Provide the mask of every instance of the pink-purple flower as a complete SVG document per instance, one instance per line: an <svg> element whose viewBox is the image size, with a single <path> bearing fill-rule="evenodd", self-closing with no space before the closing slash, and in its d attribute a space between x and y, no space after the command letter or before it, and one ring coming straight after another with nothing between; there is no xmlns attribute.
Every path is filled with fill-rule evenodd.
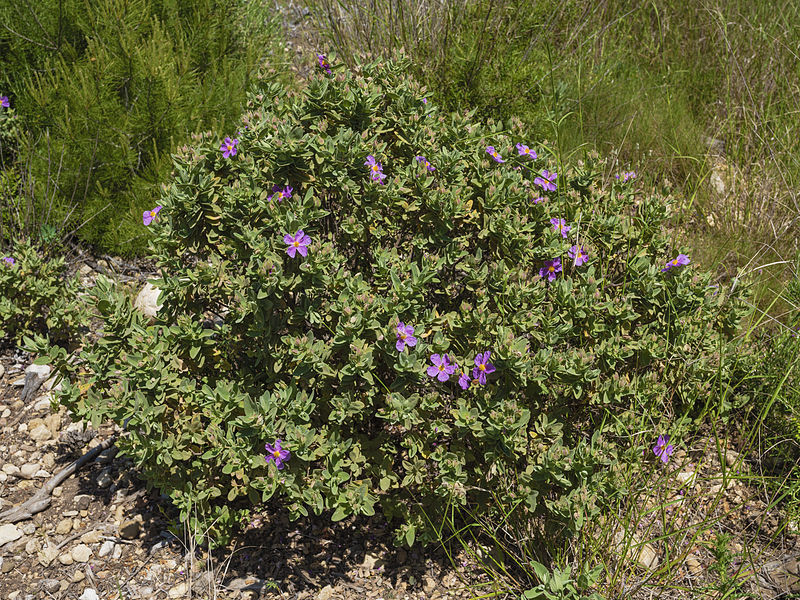
<svg viewBox="0 0 800 600"><path fill-rule="evenodd" d="M537 153L526 145L517 142L516 147L520 156L530 157L528 158L534 159L538 158Z"/></svg>
<svg viewBox="0 0 800 600"><path fill-rule="evenodd" d="M634 170L629 172L624 172L620 175L616 175L616 180L620 180L624 183L628 183L627 182L636 178L636 174Z"/></svg>
<svg viewBox="0 0 800 600"><path fill-rule="evenodd" d="M478 353L474 360L475 367L473 369L472 375L474 379L478 381L480 385L485 385L487 381L486 376L496 370L494 366L489 362L491 355L491 351L486 351L482 354Z"/></svg>
<svg viewBox="0 0 800 600"><path fill-rule="evenodd" d="M496 162L500 163L504 163L505 161L499 154L493 146L487 146L486 148L486 152L490 154Z"/></svg>
<svg viewBox="0 0 800 600"><path fill-rule="evenodd" d="M542 196L539 197L531 199L534 204L539 204L544 202L548 199L546 197Z"/></svg>
<svg viewBox="0 0 800 600"><path fill-rule="evenodd" d="M407 325L399 321L396 332L397 338L396 345L396 349L401 352L405 349L406 346L413 347L417 344L417 339L414 335L414 327Z"/></svg>
<svg viewBox="0 0 800 600"><path fill-rule="evenodd" d="M676 258L667 262L665 267L660 270L663 272L667 272L676 267L680 266L684 266L690 264L690 260L687 255L683 254L679 254Z"/></svg>
<svg viewBox="0 0 800 600"><path fill-rule="evenodd" d="M287 254L294 259L298 251L301 256L306 257L308 253L307 247L311 244L311 238L301 230L298 230L294 236L287 234L284 236L283 240L288 246L286 250Z"/></svg>
<svg viewBox="0 0 800 600"><path fill-rule="evenodd" d="M568 252L568 256L574 260L574 266L578 267L584 265L588 260L588 255L584 247L582 246L573 245Z"/></svg>
<svg viewBox="0 0 800 600"><path fill-rule="evenodd" d="M278 202L291 199L293 188L288 185L282 188L278 185L274 185L272 191L274 192L266 200L271 201L275 200Z"/></svg>
<svg viewBox="0 0 800 600"><path fill-rule="evenodd" d="M317 54L318 63L320 68L328 74L332 73L330 65L327 59L324 54Z"/></svg>
<svg viewBox="0 0 800 600"><path fill-rule="evenodd" d="M469 374L464 370L460 375L458 382L459 386L466 391L470 386L471 380Z"/></svg>
<svg viewBox="0 0 800 600"><path fill-rule="evenodd" d="M238 139L231 139L230 137L226 137L223 141L219 150L223 152L223 158L228 158L231 156L236 156L237 152L236 146L238 145L239 141Z"/></svg>
<svg viewBox="0 0 800 600"><path fill-rule="evenodd" d="M16 263L16 261L13 257L9 256L7 256L2 258L2 261L6 263L7 265L12 266Z"/></svg>
<svg viewBox="0 0 800 600"><path fill-rule="evenodd" d="M364 165L369 167L372 180L382 185L385 184L383 180L387 177L382 171L382 164L376 161L373 155L368 155L366 161Z"/></svg>
<svg viewBox="0 0 800 600"><path fill-rule="evenodd" d="M551 282L555 280L558 273L562 271L561 262L559 258L556 258L551 260L545 261L545 266L540 269L540 277L545 278L545 277Z"/></svg>
<svg viewBox="0 0 800 600"><path fill-rule="evenodd" d="M443 355L433 354L430 358L432 365L427 368L427 374L431 377L435 377L441 382L448 381L450 376L454 373L457 367L457 364L449 362L449 358L447 354Z"/></svg>
<svg viewBox="0 0 800 600"><path fill-rule="evenodd" d="M273 445L265 444L265 449L267 450L267 454L265 458L267 462L274 462L278 470L282 470L284 466L284 462L288 461L290 457L290 452L286 449L282 448L282 444L280 439L276 439Z"/></svg>
<svg viewBox="0 0 800 600"><path fill-rule="evenodd" d="M670 435L660 435L653 449L654 454L661 459L664 464L668 464L669 456L674 452L674 446L669 443Z"/></svg>
<svg viewBox="0 0 800 600"><path fill-rule="evenodd" d="M155 208L151 210L147 210L143 211L143 224L146 226L150 225L156 217L162 208L160 205L155 207Z"/></svg>
<svg viewBox="0 0 800 600"><path fill-rule="evenodd" d="M550 222L553 226L554 231L560 232L563 238L567 238L571 227L567 225L565 219L561 218L554 218L556 217L550 219Z"/></svg>
<svg viewBox="0 0 800 600"><path fill-rule="evenodd" d="M9 108L10 106L9 98L7 96L3 95L1 96L0 97L0 105L4 108Z"/></svg>
<svg viewBox="0 0 800 600"><path fill-rule="evenodd" d="M436 170L426 158L427 157L421 156L416 156L415 158L417 162L424 165L428 172L432 172Z"/></svg>
<svg viewBox="0 0 800 600"><path fill-rule="evenodd" d="M541 171L541 176L535 178L533 183L541 187L546 191L554 191L557 189L557 185L553 183L557 178L557 173L552 171L552 173L545 169Z"/></svg>

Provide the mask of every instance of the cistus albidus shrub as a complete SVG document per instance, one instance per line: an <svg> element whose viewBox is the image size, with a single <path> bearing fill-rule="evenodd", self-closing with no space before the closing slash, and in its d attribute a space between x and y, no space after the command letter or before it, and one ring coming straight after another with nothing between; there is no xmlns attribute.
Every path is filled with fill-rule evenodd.
<svg viewBox="0 0 800 600"><path fill-rule="evenodd" d="M105 322L99 342L85 347L78 367L59 362L69 380L60 399L79 417L116 421L128 432L121 442L149 482L170 495L186 519L196 507L218 542L254 507L285 506L293 517L330 511L333 520L380 510L397 524L397 541L431 540L448 507L467 505L480 512L501 503L568 530L577 530L597 506L593 492L617 454L613 438L599 427L604 415L690 406L707 396L706 383L716 370L718 337L734 330L738 313L730 298L691 263L665 268L678 254L661 231L669 207L663 198L643 198L629 181L601 189L595 166L563 170L546 147L511 126L475 123L469 115L442 115L399 62L367 64L354 73L322 67L299 94L268 83L252 96L238 132L221 132L176 156L174 174L157 212L144 218L160 273L163 306L152 324L132 310L129 299L102 280L94 290L95 303Z"/></svg>

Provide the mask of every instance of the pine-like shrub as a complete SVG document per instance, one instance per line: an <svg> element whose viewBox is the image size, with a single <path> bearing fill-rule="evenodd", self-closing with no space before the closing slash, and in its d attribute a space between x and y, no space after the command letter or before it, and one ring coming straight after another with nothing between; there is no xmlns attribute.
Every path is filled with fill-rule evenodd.
<svg viewBox="0 0 800 600"><path fill-rule="evenodd" d="M147 240L134 225L134 216L160 196L160 183L169 177L172 153L199 130L223 128L238 121L252 77L271 48L276 28L266 8L262 15L267 19L259 24L241 22L252 1L199 0L190 3L167 0L44 0L38 3L0 3L0 93L10 94L27 135L19 147L20 161L34 203L43 217L63 227L65 234L77 229L77 236L104 251L128 255L144 252Z"/></svg>
<svg viewBox="0 0 800 600"><path fill-rule="evenodd" d="M238 135L224 130L180 154L157 216L146 214L164 302L154 323L146 321L111 283L101 281L92 294L104 322L101 340L83 349L79 367L53 355L66 379L61 399L77 417L115 421L128 431L121 443L150 483L168 493L187 519L196 507L219 540L251 509L269 500L287 506L292 517L329 511L334 519L378 511L399 520L398 541L430 540L451 506L468 504L479 513L501 503L567 532L577 530L599 507L598 486L618 458L643 453L616 441L607 425L636 415L666 426L671 415L705 402L719 365L718 344L737 327L737 302L670 246L663 229L670 199L643 196L626 176L603 189L596 162L560 169L546 148L532 145L539 158L521 146L534 135L500 123L478 124L469 115L442 115L417 84L405 76L403 62L368 64L355 73L321 70L298 95L268 83L252 99Z"/></svg>

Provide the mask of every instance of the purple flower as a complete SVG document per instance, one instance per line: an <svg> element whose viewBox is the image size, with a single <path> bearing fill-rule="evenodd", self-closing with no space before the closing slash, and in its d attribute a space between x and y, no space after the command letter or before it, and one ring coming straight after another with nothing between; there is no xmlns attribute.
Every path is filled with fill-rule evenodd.
<svg viewBox="0 0 800 600"><path fill-rule="evenodd" d="M557 185L553 183L557 178L557 173L553 172L552 173L545 169L541 172L541 176L535 178L533 183L541 187L547 191L554 191L557 189Z"/></svg>
<svg viewBox="0 0 800 600"><path fill-rule="evenodd" d="M267 200L270 201L275 200L280 202L284 199L288 200L292 198L291 197L293 190L291 186L286 185L283 189L278 185L274 185L272 190L274 194L268 196Z"/></svg>
<svg viewBox="0 0 800 600"><path fill-rule="evenodd" d="M416 156L415 158L419 163L424 165L428 171L428 172L432 172L436 170L424 156Z"/></svg>
<svg viewBox="0 0 800 600"><path fill-rule="evenodd" d="M583 246L580 247L576 245L573 245L568 252L568 256L574 260L574 266L581 266L588 261L588 255Z"/></svg>
<svg viewBox="0 0 800 600"><path fill-rule="evenodd" d="M690 260L687 255L683 254L679 254L676 258L672 260L667 262L665 267L660 270L663 272L668 272L673 268L679 266L684 266L690 264Z"/></svg>
<svg viewBox="0 0 800 600"><path fill-rule="evenodd" d="M636 174L633 170L629 172L623 172L621 176L620 175L616 175L616 179L619 180L621 179L623 183L626 183L631 180L636 178Z"/></svg>
<svg viewBox="0 0 800 600"><path fill-rule="evenodd" d="M540 269L540 277L547 277L550 282L554 281L556 278L558 273L562 271L561 263L559 258L556 258L552 260L545 261L545 266Z"/></svg>
<svg viewBox="0 0 800 600"><path fill-rule="evenodd" d="M423 98L422 101L423 104L427 104L428 102L427 98Z"/></svg>
<svg viewBox="0 0 800 600"><path fill-rule="evenodd" d="M159 205L154 208L155 209L143 211L143 224L146 226L150 225L162 208L163 207Z"/></svg>
<svg viewBox="0 0 800 600"><path fill-rule="evenodd" d="M551 218L550 222L553 226L554 231L560 232L563 238L567 238L569 232L571 228L570 226L566 225L566 221L563 219L555 218Z"/></svg>
<svg viewBox="0 0 800 600"><path fill-rule="evenodd" d="M431 377L436 377L441 382L448 381L450 375L454 373L457 367L457 363L450 364L448 355L441 356L438 354L434 354L429 358L433 364L427 368L427 374Z"/></svg>
<svg viewBox="0 0 800 600"><path fill-rule="evenodd" d="M268 453L265 458L267 462L274 462L278 470L282 470L284 466L284 462L290 458L290 453L288 450L281 448L281 439L276 439L274 445L265 444L265 448Z"/></svg>
<svg viewBox="0 0 800 600"><path fill-rule="evenodd" d="M0 96L0 106L5 107L3 108L8 108L10 107L10 103L8 97L3 95L4 96Z"/></svg>
<svg viewBox="0 0 800 600"><path fill-rule="evenodd" d="M410 325L406 325L402 322L399 322L397 327L396 336L397 334L396 349L401 352L404 350L405 346L414 347L417 343L417 338L413 336L414 332L414 328Z"/></svg>
<svg viewBox="0 0 800 600"><path fill-rule="evenodd" d="M517 142L516 147L520 156L526 156L534 159L539 158L535 150L531 150L528 146Z"/></svg>
<svg viewBox="0 0 800 600"><path fill-rule="evenodd" d="M376 161L373 155L368 155L366 161L364 165L369 167L372 180L380 184L384 184L383 180L387 177L382 171L382 164Z"/></svg>
<svg viewBox="0 0 800 600"><path fill-rule="evenodd" d="M470 375L466 372L462 372L459 378L458 383L461 388L465 390L469 389L470 385Z"/></svg>
<svg viewBox="0 0 800 600"><path fill-rule="evenodd" d="M311 243L311 238L302 231L304 230L298 230L294 236L287 234L284 236L283 241L289 246L286 250L287 254L293 259L299 251L301 256L306 257L308 252L307 248Z"/></svg>
<svg viewBox="0 0 800 600"><path fill-rule="evenodd" d="M486 375L496 371L495 367L489 362L491 354L490 350L483 353L484 354L479 353L474 360L475 366L472 373L473 378L479 382L482 386L486 384Z"/></svg>
<svg viewBox="0 0 800 600"><path fill-rule="evenodd" d="M329 63L324 54L317 54L318 63L320 68L324 70L328 74L332 73Z"/></svg>
<svg viewBox="0 0 800 600"><path fill-rule="evenodd" d="M493 146L487 146L486 148L486 152L490 154L496 162L500 163L504 163L505 161L499 154Z"/></svg>
<svg viewBox="0 0 800 600"><path fill-rule="evenodd" d="M669 456L674 452L674 446L670 444L668 446L669 439L669 435L660 435L653 449L654 454L661 459L664 464L668 464Z"/></svg>
<svg viewBox="0 0 800 600"><path fill-rule="evenodd" d="M2 258L2 261L6 263L7 265L12 266L16 263L16 261L13 257L9 256L7 256Z"/></svg>
<svg viewBox="0 0 800 600"><path fill-rule="evenodd" d="M221 145L220 149L223 153L223 158L228 158L237 154L237 150L236 146L240 141L237 139L231 139L230 137L226 137Z"/></svg>
<svg viewBox="0 0 800 600"><path fill-rule="evenodd" d="M542 196L532 199L532 202L535 204L539 204L544 202L548 199L545 197Z"/></svg>

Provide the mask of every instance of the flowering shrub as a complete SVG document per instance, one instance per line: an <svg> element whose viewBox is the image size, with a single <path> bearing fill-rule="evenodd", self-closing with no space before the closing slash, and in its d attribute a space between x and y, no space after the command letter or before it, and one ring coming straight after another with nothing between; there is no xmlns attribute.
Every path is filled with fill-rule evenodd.
<svg viewBox="0 0 800 600"><path fill-rule="evenodd" d="M87 322L86 312L76 300L77 286L76 280L67 277L64 256L53 257L44 254L27 241L18 241L0 259L0 342L19 342L23 337L37 334L47 334L53 342L62 343L69 342L72 335Z"/></svg>
<svg viewBox="0 0 800 600"><path fill-rule="evenodd" d="M250 102L234 160L219 153L223 132L178 156L160 215L148 226L164 304L154 324L148 324L110 283L99 280L93 300L105 321L102 340L83 349L80 372L63 359L57 366L68 378L61 399L76 416L122 423L130 434L120 442L151 483L168 493L187 518L197 505L219 538L251 509L271 499L287 506L293 517L331 510L333 520L380 510L391 519L399 516L398 541L433 540L435 527L454 503L489 510L491 496L574 532L597 507L589 485L615 457L613 439L599 428L604 414L692 406L716 371L717 333L729 334L737 323L733 302L693 265L660 271L674 253L661 229L669 207L664 198L641 198L633 188L601 190L598 164L555 172L552 154L544 147L526 153L521 132L498 123L481 126L467 116L441 115L417 84L403 75L405 63L371 64L357 74L321 68L299 95L268 83ZM280 203L272 200L276 188L293 190Z"/></svg>

